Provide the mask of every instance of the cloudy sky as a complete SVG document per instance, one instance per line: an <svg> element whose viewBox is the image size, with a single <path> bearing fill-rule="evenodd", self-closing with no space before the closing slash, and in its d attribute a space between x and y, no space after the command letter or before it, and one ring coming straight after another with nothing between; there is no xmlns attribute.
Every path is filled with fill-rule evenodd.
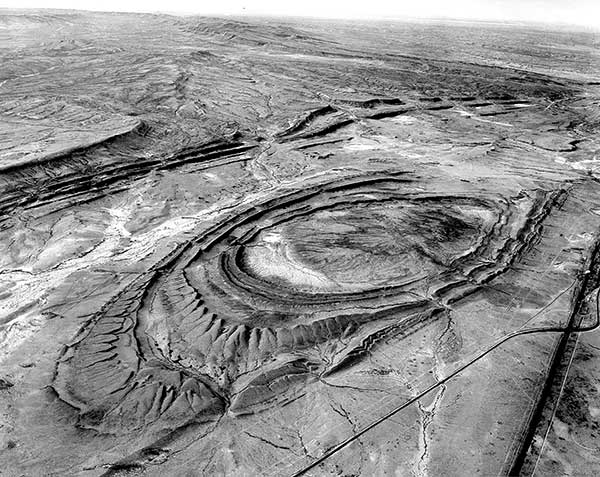
<svg viewBox="0 0 600 477"><path fill-rule="evenodd" d="M339 18L399 18L406 17L472 19L508 21L526 21L575 24L600 27L600 0L365 0L359 1L345 0L162 0L0 0L0 7L25 8L69 8L93 10L186 13L207 14L288 15Z"/></svg>

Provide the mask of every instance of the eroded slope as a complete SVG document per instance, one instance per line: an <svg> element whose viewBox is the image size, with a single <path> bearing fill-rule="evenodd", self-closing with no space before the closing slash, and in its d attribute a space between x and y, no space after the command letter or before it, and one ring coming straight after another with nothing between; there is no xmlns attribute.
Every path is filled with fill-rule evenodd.
<svg viewBox="0 0 600 477"><path fill-rule="evenodd" d="M2 322L3 430L3 463L16 475L48 471L56 475L167 474L290 475L307 471L319 475L464 475L508 473L521 457L566 327L591 323L600 204L595 170L598 92L593 72L580 65L593 61L593 34L551 36L577 52L562 76L537 42L544 32L487 28L489 38L505 38L504 47L479 47L442 58L439 52L451 26L426 26L427 35L407 53L397 51L414 25L336 25L230 21L146 15L7 13L2 16L3 49L1 178ZM481 29L462 28L456 42L481 37ZM532 62L526 69L509 64L516 53Z"/></svg>

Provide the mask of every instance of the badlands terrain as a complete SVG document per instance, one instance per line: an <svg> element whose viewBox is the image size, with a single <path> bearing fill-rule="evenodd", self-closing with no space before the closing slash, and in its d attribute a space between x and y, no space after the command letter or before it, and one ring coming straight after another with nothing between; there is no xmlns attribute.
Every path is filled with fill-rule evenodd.
<svg viewBox="0 0 600 477"><path fill-rule="evenodd" d="M202 18L159 15L0 10L0 474L8 476L201 476L353 476L600 475L600 333L597 329L600 276L600 38L596 32L523 25Z"/></svg>

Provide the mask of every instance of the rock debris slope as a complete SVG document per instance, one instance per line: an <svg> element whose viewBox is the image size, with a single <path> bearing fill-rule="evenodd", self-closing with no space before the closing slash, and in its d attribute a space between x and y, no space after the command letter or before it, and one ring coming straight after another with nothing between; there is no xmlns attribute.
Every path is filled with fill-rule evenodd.
<svg viewBox="0 0 600 477"><path fill-rule="evenodd" d="M598 425L597 350L594 344L600 203L597 169L599 116L598 39L593 32L551 31L513 26L210 19L156 15L4 11L0 12L2 69L0 73L0 395L0 467L9 475L490 475L529 472L534 463L596 473L598 460L555 443L557 438L544 430L589 436ZM575 370L589 383L583 392L570 391L567 405L555 388L576 348L571 344L576 329L586 329L586 365ZM583 400L590 414L573 425L564 406ZM563 409L555 422L551 409Z"/></svg>

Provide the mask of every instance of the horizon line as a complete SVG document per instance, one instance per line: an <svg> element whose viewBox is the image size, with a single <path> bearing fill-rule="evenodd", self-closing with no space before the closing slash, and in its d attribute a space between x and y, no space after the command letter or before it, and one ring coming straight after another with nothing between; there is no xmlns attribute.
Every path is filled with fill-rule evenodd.
<svg viewBox="0 0 600 477"><path fill-rule="evenodd" d="M177 17L231 18L264 18L284 20L289 19L324 20L331 20L345 22L355 22L384 21L395 22L399 21L450 22L485 24L502 26L521 25L567 28L569 27L600 32L600 25L553 21L536 21L520 19L468 18L462 17L401 15L387 16L371 15L363 17L354 16L350 17L340 17L324 15L301 15L257 13L204 13L192 11L146 10L113 10L42 7L38 8L26 7L6 7L0 6L0 13L5 11L20 12L65 12L123 14L127 15L136 14L163 15Z"/></svg>

